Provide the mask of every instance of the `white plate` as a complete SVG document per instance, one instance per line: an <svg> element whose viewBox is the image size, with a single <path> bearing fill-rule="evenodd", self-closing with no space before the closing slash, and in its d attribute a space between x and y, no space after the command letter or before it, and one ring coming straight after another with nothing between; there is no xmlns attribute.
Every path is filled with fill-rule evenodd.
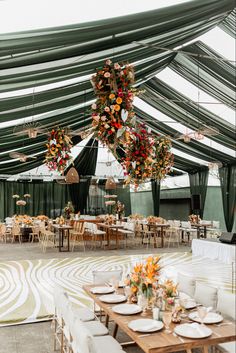
<svg viewBox="0 0 236 353"><path fill-rule="evenodd" d="M126 301L126 296L117 294L109 294L107 295L103 295L99 297L99 300L106 303L120 303Z"/></svg>
<svg viewBox="0 0 236 353"><path fill-rule="evenodd" d="M102 286L100 287L95 287L91 288L90 292L91 291L94 294L106 294L113 293L115 291L114 287L107 286L103 287Z"/></svg>
<svg viewBox="0 0 236 353"><path fill-rule="evenodd" d="M204 324L211 324L218 323L222 321L223 321L223 317L219 314L211 312L209 312L206 316L203 321ZM201 321L198 315L198 313L199 312L195 311L191 313L190 313L188 317L192 320L197 322L201 323Z"/></svg>
<svg viewBox="0 0 236 353"><path fill-rule="evenodd" d="M152 319L138 319L129 322L128 327L134 331L143 332L153 332L158 331L162 329L164 325L163 324L161 321L157 321Z"/></svg>
<svg viewBox="0 0 236 353"><path fill-rule="evenodd" d="M197 323L193 323L191 324L182 324L175 327L174 332L179 335L184 337L196 339L204 338L208 337L212 334L212 330L205 326L201 325L200 325Z"/></svg>
<svg viewBox="0 0 236 353"><path fill-rule="evenodd" d="M188 309L192 309L196 307L197 305L197 303L193 300L187 300L184 306L186 310L187 309L188 311Z"/></svg>
<svg viewBox="0 0 236 353"><path fill-rule="evenodd" d="M135 304L121 304L113 307L112 310L116 313L123 315L131 315L139 313L142 311L141 307Z"/></svg>

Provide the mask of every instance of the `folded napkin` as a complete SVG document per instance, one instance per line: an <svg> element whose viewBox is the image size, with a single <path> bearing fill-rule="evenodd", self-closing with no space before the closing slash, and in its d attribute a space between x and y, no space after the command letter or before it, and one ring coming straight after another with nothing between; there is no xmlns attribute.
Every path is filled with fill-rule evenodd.
<svg viewBox="0 0 236 353"><path fill-rule="evenodd" d="M189 326L195 329L200 335L201 336L205 336L205 332L203 328L197 323L192 323L187 326Z"/></svg>
<svg viewBox="0 0 236 353"><path fill-rule="evenodd" d="M158 328L157 324L155 323L151 323L153 324L146 324L145 326L145 324L140 328L141 327L137 328L133 328L134 331L139 331L141 329L147 331Z"/></svg>

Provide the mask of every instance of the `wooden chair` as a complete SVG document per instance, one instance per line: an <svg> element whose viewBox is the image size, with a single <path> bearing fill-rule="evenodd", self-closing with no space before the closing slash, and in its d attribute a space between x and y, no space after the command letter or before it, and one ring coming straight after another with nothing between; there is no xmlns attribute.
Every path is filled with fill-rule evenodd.
<svg viewBox="0 0 236 353"><path fill-rule="evenodd" d="M32 227L32 231L33 232L29 233L29 242L31 239L32 244L36 238L39 242L40 230L39 226L34 226Z"/></svg>
<svg viewBox="0 0 236 353"><path fill-rule="evenodd" d="M6 228L5 224L0 224L0 239L1 241L6 243Z"/></svg>
<svg viewBox="0 0 236 353"><path fill-rule="evenodd" d="M18 225L14 225L12 229L11 234L12 243L16 241L16 238L19 242L20 243L21 243L22 237L21 231L19 226Z"/></svg>
<svg viewBox="0 0 236 353"><path fill-rule="evenodd" d="M84 252L85 250L85 241L84 237L85 229L85 223L83 222L77 222L74 229L70 231L70 236L69 234L72 246L71 244L71 250L74 251L74 248L76 244L82 245L83 247Z"/></svg>

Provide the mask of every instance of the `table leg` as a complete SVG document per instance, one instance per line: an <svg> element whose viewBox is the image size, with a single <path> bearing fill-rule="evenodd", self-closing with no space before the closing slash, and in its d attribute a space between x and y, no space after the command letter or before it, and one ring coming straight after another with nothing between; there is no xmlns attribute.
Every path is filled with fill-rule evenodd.
<svg viewBox="0 0 236 353"><path fill-rule="evenodd" d="M203 353L208 353L208 347L209 346L205 345L203 347Z"/></svg>
<svg viewBox="0 0 236 353"><path fill-rule="evenodd" d="M157 248L157 231L154 231L153 235L154 237L154 248Z"/></svg>
<svg viewBox="0 0 236 353"><path fill-rule="evenodd" d="M200 239L200 227L197 227L197 239Z"/></svg>
<svg viewBox="0 0 236 353"><path fill-rule="evenodd" d="M113 336L115 339L118 331L118 326L119 325L115 324L113 332Z"/></svg>
<svg viewBox="0 0 236 353"><path fill-rule="evenodd" d="M118 227L116 230L116 249L118 249L119 240L118 239Z"/></svg>
<svg viewBox="0 0 236 353"><path fill-rule="evenodd" d="M109 315L106 315L105 322L105 326L108 327L109 321Z"/></svg>
<svg viewBox="0 0 236 353"><path fill-rule="evenodd" d="M161 234L161 247L164 248L164 229L165 228L161 227L160 236Z"/></svg>
<svg viewBox="0 0 236 353"><path fill-rule="evenodd" d="M67 233L67 239L68 237L67 241L68 247L68 252L70 252L70 233L68 228Z"/></svg>
<svg viewBox="0 0 236 353"><path fill-rule="evenodd" d="M59 236L59 252L61 252L62 244L61 245L62 238L61 240L62 233L61 235L61 231L59 228L58 232Z"/></svg>
<svg viewBox="0 0 236 353"><path fill-rule="evenodd" d="M192 353L192 350L190 349L186 349L186 352L188 353Z"/></svg>
<svg viewBox="0 0 236 353"><path fill-rule="evenodd" d="M110 248L110 231L108 227L107 229L107 244L109 250Z"/></svg>
<svg viewBox="0 0 236 353"><path fill-rule="evenodd" d="M207 230L205 225L204 227L204 237L206 240L207 236Z"/></svg>

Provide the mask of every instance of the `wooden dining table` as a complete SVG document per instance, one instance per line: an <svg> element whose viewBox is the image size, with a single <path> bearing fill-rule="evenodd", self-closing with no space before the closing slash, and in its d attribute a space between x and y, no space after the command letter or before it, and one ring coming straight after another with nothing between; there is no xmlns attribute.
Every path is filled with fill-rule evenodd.
<svg viewBox="0 0 236 353"><path fill-rule="evenodd" d="M203 229L204 234L204 238L207 238L207 228L211 228L212 226L212 224L210 223L206 224L208 223L205 224L197 223L191 223L191 227L196 228L197 230L197 237L199 240L200 236L201 229Z"/></svg>
<svg viewBox="0 0 236 353"><path fill-rule="evenodd" d="M159 223L140 223L143 225L147 225L149 230L153 229L154 241L154 248L157 248L157 236L160 235L161 239L161 248L165 247L164 246L164 240L165 230L170 227L170 225L166 223L163 224Z"/></svg>
<svg viewBox="0 0 236 353"><path fill-rule="evenodd" d="M97 223L98 228L104 230L106 232L107 248L110 249L111 237L111 232L112 230L116 230L115 234L116 236L116 249L118 249L119 243L119 234L118 230L121 229L125 228L124 227L123 225L118 223L116 224L115 224Z"/></svg>
<svg viewBox="0 0 236 353"><path fill-rule="evenodd" d="M234 323L228 320L224 320L221 325L211 324L213 325L207 325L212 331L211 336L206 338L192 339L179 336L173 333L174 327L179 324L171 323L170 328L172 333L167 333L163 329L152 333L142 333L131 330L128 326L130 321L143 318L141 314L129 315L121 315L113 312L112 307L118 304L108 304L99 300L100 295L93 294L90 290L96 285L87 285L83 286L84 290L104 312L107 318L106 322L108 325L109 319L113 320L115 323L115 329L113 335L114 337L116 334L117 328L119 328L130 337L133 341L127 344L136 344L146 353L164 353L184 351L191 353L193 348L202 348L203 353L208 353L208 347L227 342L234 341L236 340L236 336L235 332L236 328ZM124 289L119 288L119 294L124 294ZM152 318L150 313L144 318Z"/></svg>

